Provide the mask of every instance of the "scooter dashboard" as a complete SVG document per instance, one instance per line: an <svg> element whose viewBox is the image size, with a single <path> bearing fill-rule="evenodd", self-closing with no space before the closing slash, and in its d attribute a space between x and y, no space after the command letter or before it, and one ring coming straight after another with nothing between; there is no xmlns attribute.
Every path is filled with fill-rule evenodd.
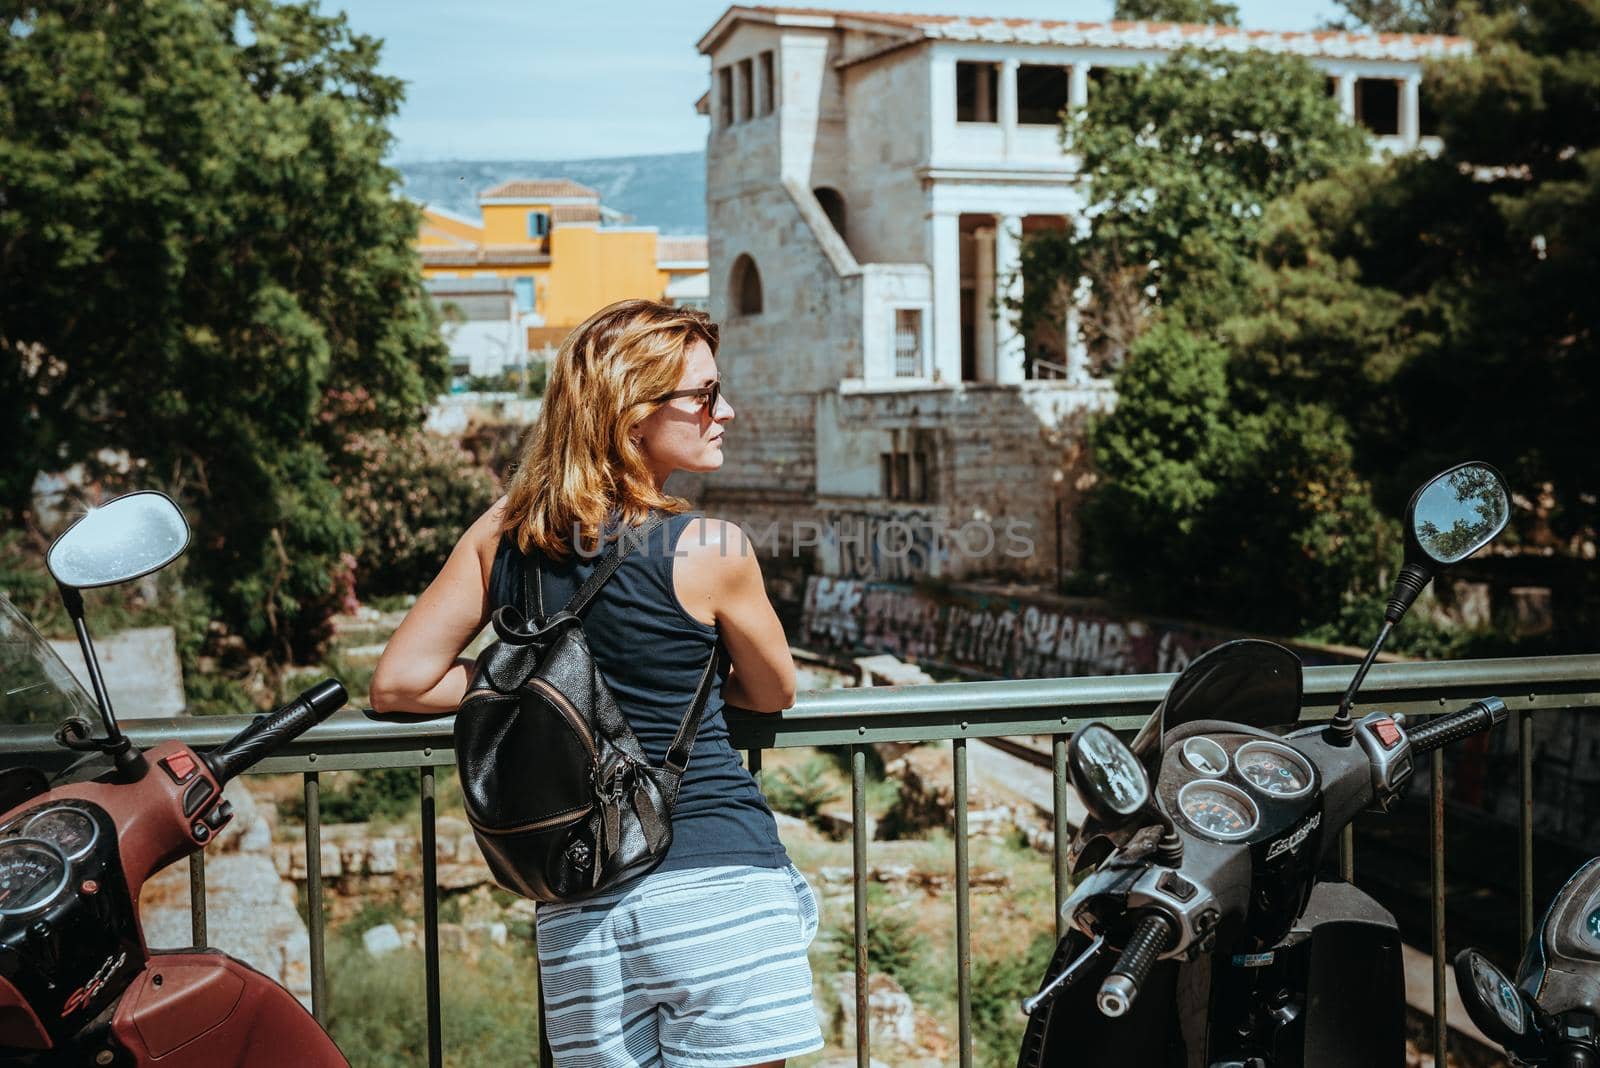
<svg viewBox="0 0 1600 1068"><path fill-rule="evenodd" d="M117 845L116 829L108 813L94 803L72 799L41 801L0 822L0 977L22 996L53 1041L60 1042L117 995L142 964L137 925Z"/></svg>
<svg viewBox="0 0 1600 1068"><path fill-rule="evenodd" d="M1315 767L1302 753L1284 742L1252 735L1215 734L1190 736L1166 749L1156 789L1161 803L1185 832L1222 843L1264 842L1286 831L1293 831L1316 801L1319 778Z"/></svg>

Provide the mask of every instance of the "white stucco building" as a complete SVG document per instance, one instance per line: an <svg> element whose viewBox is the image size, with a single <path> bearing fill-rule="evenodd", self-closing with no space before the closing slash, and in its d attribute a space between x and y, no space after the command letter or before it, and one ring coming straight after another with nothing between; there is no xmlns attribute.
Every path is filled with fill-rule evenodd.
<svg viewBox="0 0 1600 1068"><path fill-rule="evenodd" d="M1423 59L1468 49L1456 38L1249 31L1222 27L851 13L812 9L730 7L698 43L709 62L712 86L699 105L712 119L707 149L710 310L723 326L723 378L739 414L723 473L699 487L701 499L746 522L855 519L867 527L867 545L824 533L818 559L824 572L872 578L1006 574L1045 580L1076 563L1071 518L1082 474L1076 448L1085 417L1113 400L1069 326L1064 336L1022 338L1008 316L993 312L1017 280L1021 237L1038 229L1071 226L1088 203L1073 157L1060 145L1059 113L1086 100L1096 70L1158 61L1179 45L1290 52L1324 69L1346 115L1371 127L1382 149L1405 151L1426 143L1419 89ZM1026 555L940 552L928 541L907 554L882 553L872 530L896 521L958 527L972 519L1028 523L1034 548Z"/></svg>

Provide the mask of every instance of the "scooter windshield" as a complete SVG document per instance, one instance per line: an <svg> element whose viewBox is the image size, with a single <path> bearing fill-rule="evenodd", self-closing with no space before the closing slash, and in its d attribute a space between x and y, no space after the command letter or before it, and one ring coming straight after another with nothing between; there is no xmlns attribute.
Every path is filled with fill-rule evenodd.
<svg viewBox="0 0 1600 1068"><path fill-rule="evenodd" d="M81 716L97 723L95 702L26 617L4 596L0 594L0 725L35 724L57 724L72 716Z"/></svg>
<svg viewBox="0 0 1600 1068"><path fill-rule="evenodd" d="M1159 752L1165 733L1181 724L1198 720L1221 720L1259 728L1291 726L1298 722L1302 704L1302 671L1299 656L1279 644L1258 639L1241 639L1227 642L1202 654L1184 669L1138 734L1133 749L1140 754Z"/></svg>

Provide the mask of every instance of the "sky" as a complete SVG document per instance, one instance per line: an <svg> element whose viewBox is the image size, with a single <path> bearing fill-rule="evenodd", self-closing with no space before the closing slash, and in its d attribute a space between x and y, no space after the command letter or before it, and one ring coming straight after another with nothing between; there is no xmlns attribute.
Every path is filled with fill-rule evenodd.
<svg viewBox="0 0 1600 1068"><path fill-rule="evenodd" d="M385 40L380 69L407 82L407 99L394 126L394 161L532 159L559 160L703 150L708 120L694 113L694 103L708 85L707 59L694 46L729 5L721 0L507 0L321 0L324 11L344 10L357 31ZM835 9L1097 20L1109 19L1112 0L843 0L829 3L812 2ZM1311 30L1342 13L1333 0L1237 0L1245 27Z"/></svg>

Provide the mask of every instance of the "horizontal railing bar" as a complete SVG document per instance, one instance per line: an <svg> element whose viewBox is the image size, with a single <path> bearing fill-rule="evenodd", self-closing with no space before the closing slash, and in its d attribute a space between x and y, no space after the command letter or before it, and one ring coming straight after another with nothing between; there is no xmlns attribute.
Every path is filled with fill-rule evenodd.
<svg viewBox="0 0 1600 1068"><path fill-rule="evenodd" d="M1121 731L1135 729L1164 695L1175 674L1008 680L807 691L794 707L778 715L735 715L730 723L733 745L742 749L1068 733L1087 719L1098 719ZM1357 707L1426 715L1447 710L1455 704L1493 693L1520 710L1600 708L1600 655L1376 664L1367 678ZM453 723L450 717L381 722L346 710L312 729L254 768L260 772L325 771L449 764L453 759ZM128 720L123 728L142 747L178 736L202 751L225 740L244 727L244 716ZM43 767L62 766L74 756L54 743L54 724L0 727L0 749ZM1305 668L1303 720L1330 716L1353 672L1351 664Z"/></svg>

